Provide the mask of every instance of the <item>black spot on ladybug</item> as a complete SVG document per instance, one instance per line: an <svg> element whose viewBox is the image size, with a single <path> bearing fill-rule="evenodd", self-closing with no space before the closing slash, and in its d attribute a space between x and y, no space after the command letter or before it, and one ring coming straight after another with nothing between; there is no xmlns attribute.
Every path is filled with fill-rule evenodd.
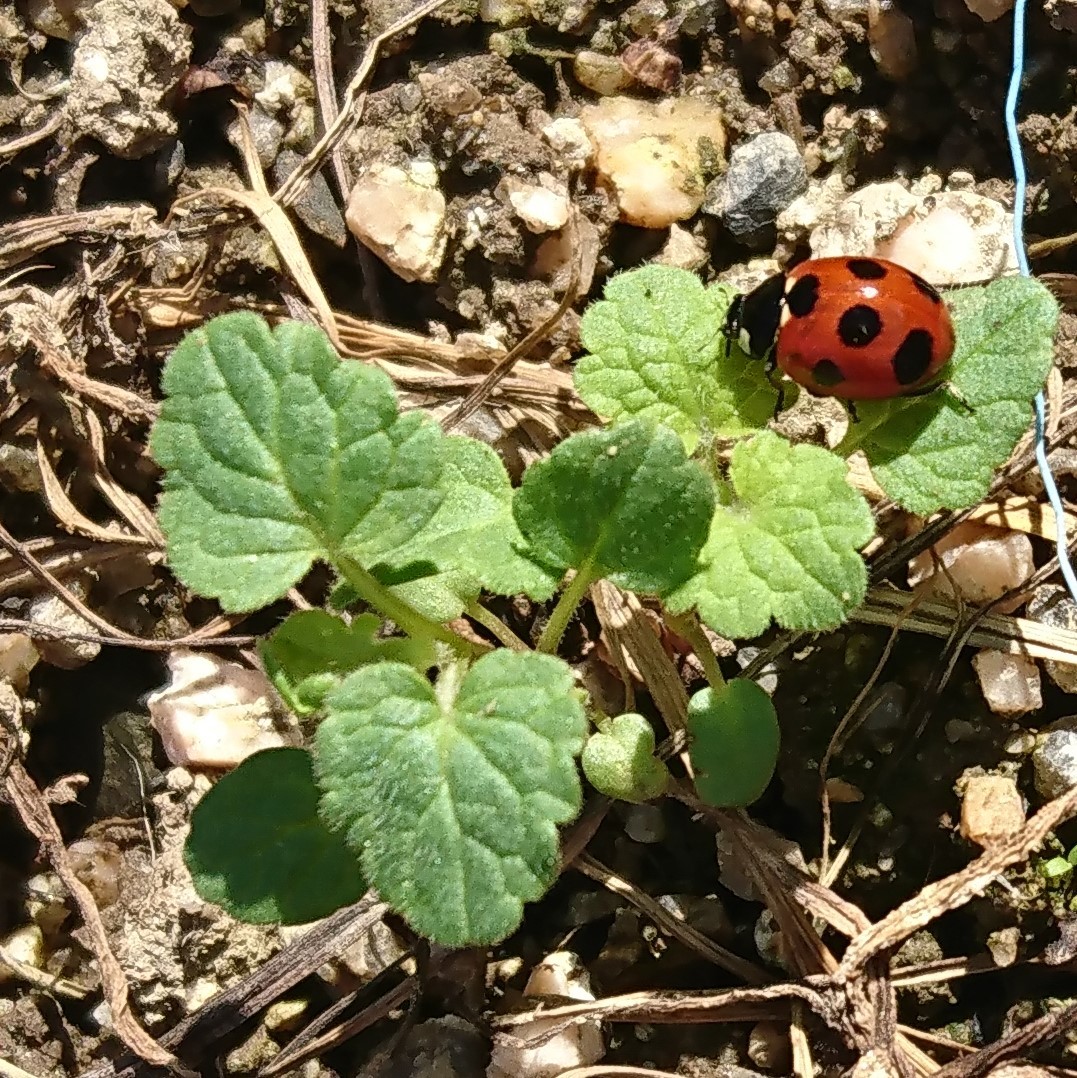
<svg viewBox="0 0 1077 1078"><path fill-rule="evenodd" d="M845 375L837 364L833 360L826 358L817 362L812 369L812 379L818 385L824 387L832 387L845 381Z"/></svg>
<svg viewBox="0 0 1077 1078"><path fill-rule="evenodd" d="M815 274L807 274L798 278L787 291L785 298L787 308L794 317L804 317L810 314L815 307L819 297L820 281Z"/></svg>
<svg viewBox="0 0 1077 1078"><path fill-rule="evenodd" d="M926 297L936 304L942 304L942 297L935 287L918 275L910 272L909 276L914 286Z"/></svg>
<svg viewBox="0 0 1077 1078"><path fill-rule="evenodd" d="M932 363L934 351L934 343L931 333L927 330L921 328L911 330L897 350L891 362L896 381L903 386L912 385L922 378Z"/></svg>
<svg viewBox="0 0 1077 1078"><path fill-rule="evenodd" d="M843 344L850 347L862 347L871 343L882 332L882 319L878 312L870 306L859 304L847 309L838 321L838 334Z"/></svg>
<svg viewBox="0 0 1077 1078"><path fill-rule="evenodd" d="M874 259L864 258L850 258L846 264L849 272L859 279L864 280L878 280L884 278L888 272L887 267Z"/></svg>

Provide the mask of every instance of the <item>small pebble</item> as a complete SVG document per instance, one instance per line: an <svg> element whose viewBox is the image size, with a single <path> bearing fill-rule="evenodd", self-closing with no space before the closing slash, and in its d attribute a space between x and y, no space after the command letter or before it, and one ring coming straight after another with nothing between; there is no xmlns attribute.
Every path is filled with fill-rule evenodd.
<svg viewBox="0 0 1077 1078"><path fill-rule="evenodd" d="M1056 30L1077 33L1077 0L1047 0L1044 8L1051 25Z"/></svg>
<svg viewBox="0 0 1077 1078"><path fill-rule="evenodd" d="M35 449L31 446L7 442L0 445L0 486L10 491L36 494L43 491L44 483Z"/></svg>
<svg viewBox="0 0 1077 1078"><path fill-rule="evenodd" d="M909 77L916 69L918 61L914 22L891 0L868 0L868 37L871 54L881 74L892 81L901 81Z"/></svg>
<svg viewBox="0 0 1077 1078"><path fill-rule="evenodd" d="M1023 533L965 522L952 529L933 548L918 555L910 563L908 582L912 588L930 579L930 594L942 597L952 596L954 585L966 601L979 604L995 599L1028 579L1034 571L1032 541ZM1022 604L1022 597L1018 596L996 606L995 611L1008 614ZM949 572L936 572L932 552Z"/></svg>
<svg viewBox="0 0 1077 1078"><path fill-rule="evenodd" d="M309 230L341 248L347 241L347 228L324 174L317 171L311 178L303 194L294 204L292 208L296 215ZM272 174L276 186L282 184L304 158L290 149L282 149L274 162Z"/></svg>
<svg viewBox="0 0 1077 1078"><path fill-rule="evenodd" d="M880 238L889 236L900 221L920 204L920 199L910 193L905 186L895 181L870 184L829 204L830 199L842 191L839 175L830 181L811 187L820 203L817 224L811 229L810 246L813 257L825 257L869 253L882 254L875 249ZM801 199L789 207L786 215L793 220L811 218L811 207L801 205Z"/></svg>
<svg viewBox="0 0 1077 1078"><path fill-rule="evenodd" d="M1017 268L1012 241L1012 214L1001 203L969 190L950 190L932 194L922 200L894 229L892 235L876 245L875 254L899 263L936 285L963 285L972 282L992 280Z"/></svg>
<svg viewBox="0 0 1077 1078"><path fill-rule="evenodd" d="M705 98L669 97L654 103L625 97L608 97L581 110L580 118L596 150L596 169L599 179L617 194L621 221L646 228L665 228L696 213L703 202L707 177L718 171L725 148L725 133L721 110Z"/></svg>
<svg viewBox="0 0 1077 1078"><path fill-rule="evenodd" d="M50 629L59 634L54 637L37 636L35 645L41 657L45 662L66 670L76 669L95 659L101 650L101 644L93 640L77 638L81 636L92 636L98 634L98 628L78 615L60 596L46 595L38 598L31 605L28 618L31 622ZM85 590L71 585L70 591L82 598Z"/></svg>
<svg viewBox="0 0 1077 1078"><path fill-rule="evenodd" d="M513 176L505 177L500 185L514 212L532 233L544 233L559 230L567 223L570 211L570 202L567 187L547 174L539 177L539 183L530 183Z"/></svg>
<svg viewBox="0 0 1077 1078"><path fill-rule="evenodd" d="M988 934L986 944L996 966L1002 968L1014 965L1018 959L1022 930L1016 926L1009 926Z"/></svg>
<svg viewBox="0 0 1077 1078"><path fill-rule="evenodd" d="M703 210L723 221L727 229L736 237L749 237L774 224L777 215L807 188L807 174L802 156L794 140L782 132L766 132L737 147L732 153L726 172L708 186Z"/></svg>
<svg viewBox="0 0 1077 1078"><path fill-rule="evenodd" d="M576 1068L589 1067L603 1058L606 1050L600 1023L596 1021L586 1021L565 1027L555 1019L536 1019L502 1033L496 1033L486 1078L546 1078ZM526 997L556 996L591 1003L595 998L587 971L576 955L569 952L552 953L533 970L522 993Z"/></svg>
<svg viewBox="0 0 1077 1078"><path fill-rule="evenodd" d="M28 0L25 6L26 15L30 23L35 29L48 36L68 41L72 40L86 23L89 9L93 6L93 0L84 0L78 4L61 0Z"/></svg>
<svg viewBox="0 0 1077 1078"><path fill-rule="evenodd" d="M287 1033L297 1028L310 1006L310 1002L303 998L280 1000L273 1004L266 1010L263 1020L264 1027L272 1034Z"/></svg>
<svg viewBox="0 0 1077 1078"><path fill-rule="evenodd" d="M1046 584L1037 588L1026 608L1026 615L1030 619L1052 627L1077 631L1077 604L1070 597L1067 589L1059 585ZM1055 684L1066 693L1077 693L1077 665L1053 660L1043 660L1044 669Z"/></svg>
<svg viewBox="0 0 1077 1078"><path fill-rule="evenodd" d="M40 656L30 637L21 633L0 633L0 680L7 680L17 692L25 692L28 686L29 676Z"/></svg>
<svg viewBox="0 0 1077 1078"><path fill-rule="evenodd" d="M757 684L770 696L777 690L779 677L776 663L772 661L764 665L755 679ZM743 670L755 660L761 652L760 648L749 645L739 648L736 654L736 660L739 667Z"/></svg>
<svg viewBox="0 0 1077 1078"><path fill-rule="evenodd" d="M706 265L709 255L703 243L687 229L677 224L670 225L667 242L654 260L655 263L694 272Z"/></svg>
<svg viewBox="0 0 1077 1078"><path fill-rule="evenodd" d="M788 1025L764 1021L753 1026L749 1033L747 1053L753 1063L764 1070L775 1072L788 1073L792 1064Z"/></svg>
<svg viewBox="0 0 1077 1078"><path fill-rule="evenodd" d="M988 847L1020 830L1025 821L1025 811L1021 796L1013 779L1009 777L998 775L978 775L968 778L962 802L960 830L963 837L984 847Z"/></svg>
<svg viewBox="0 0 1077 1078"><path fill-rule="evenodd" d="M53 939L71 913L67 903L67 892L55 872L49 871L30 876L25 885L25 911L30 920L37 924L47 939Z"/></svg>
<svg viewBox="0 0 1077 1078"><path fill-rule="evenodd" d="M1034 660L1024 655L1006 653L992 649L984 649L977 653L972 660L985 700L993 713L1007 717L1014 717L1038 710L1043 705L1039 667Z"/></svg>
<svg viewBox="0 0 1077 1078"><path fill-rule="evenodd" d="M764 909L756 920L753 930L753 937L757 952L762 959L769 965L791 971L783 935L770 909Z"/></svg>
<svg viewBox="0 0 1077 1078"><path fill-rule="evenodd" d="M1014 7L1014 0L965 0L966 6L972 13L978 16L985 22L993 22L1008 13Z"/></svg>
<svg viewBox="0 0 1077 1078"><path fill-rule="evenodd" d="M89 25L77 42L72 59L69 87L63 105L68 130L63 139L69 144L80 135L101 142L116 156L132 160L157 150L178 132L169 97L188 67L191 50L191 30L167 0L103 0L87 8Z"/></svg>
<svg viewBox="0 0 1077 1078"><path fill-rule="evenodd" d="M1034 769L1035 788L1046 801L1059 797L1077 785L1077 716L1068 716L1053 723L1042 731L1032 752L1032 761Z"/></svg>
<svg viewBox="0 0 1077 1078"><path fill-rule="evenodd" d="M46 954L44 938L40 928L35 924L28 924L16 929L4 937L0 938L0 945L11 958L39 970L44 965ZM0 962L0 985L18 976L4 963Z"/></svg>
<svg viewBox="0 0 1077 1078"><path fill-rule="evenodd" d="M261 672L220 659L210 654L177 649L167 657L172 679L165 688L151 695L147 701L152 725L159 732L167 758L177 767L232 768L257 751L289 745L290 741L275 728L275 696L267 679Z"/></svg>
<svg viewBox="0 0 1077 1078"><path fill-rule="evenodd" d="M267 170L271 168L277 157L285 132L285 126L281 121L256 104L247 111L246 122L249 128L252 143L261 166ZM238 151L242 151L244 138L241 127L242 122L238 117L226 128L226 136L230 142Z"/></svg>
<svg viewBox="0 0 1077 1078"><path fill-rule="evenodd" d="M115 903L119 898L123 868L123 853L115 843L100 838L84 838L72 842L68 848L68 857L74 872L90 891L98 907L103 909Z"/></svg>
<svg viewBox="0 0 1077 1078"><path fill-rule="evenodd" d="M1003 748L1007 755L1016 756L1022 756L1030 754L1036 746L1036 735L1030 730L1021 730L1013 733L1005 742Z"/></svg>
<svg viewBox="0 0 1077 1078"><path fill-rule="evenodd" d="M666 829L664 813L659 805L646 803L628 806L625 811L624 818L625 833L634 841L644 844L654 844L664 841L666 834Z"/></svg>
<svg viewBox="0 0 1077 1078"><path fill-rule="evenodd" d="M574 171L578 171L588 166L594 155L594 146L590 139L584 126L578 118L559 117L542 128L542 135L560 160Z"/></svg>
<svg viewBox="0 0 1077 1078"><path fill-rule="evenodd" d="M442 263L447 242L445 197L439 188L437 170L431 162L414 161L406 169L386 164L375 164L356 182L350 194L345 217L349 229L356 238L375 253L390 269L405 281L435 282Z"/></svg>
<svg viewBox="0 0 1077 1078"><path fill-rule="evenodd" d="M831 777L826 780L826 793L832 804L847 804L863 802L864 794L860 788L845 780L837 777Z"/></svg>
<svg viewBox="0 0 1077 1078"><path fill-rule="evenodd" d="M454 75L447 76L442 72L425 71L416 76L424 98L432 107L450 116L460 116L473 111L481 105L483 100L482 93L471 83Z"/></svg>
<svg viewBox="0 0 1077 1078"><path fill-rule="evenodd" d="M582 50L576 53L573 62L573 71L577 80L586 88L602 96L608 96L616 94L627 88L633 81L632 75L624 66L619 57L587 50Z"/></svg>

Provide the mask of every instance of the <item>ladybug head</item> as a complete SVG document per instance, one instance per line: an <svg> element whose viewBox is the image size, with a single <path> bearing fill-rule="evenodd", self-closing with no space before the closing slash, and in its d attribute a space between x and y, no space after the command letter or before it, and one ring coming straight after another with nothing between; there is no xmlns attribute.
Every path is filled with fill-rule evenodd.
<svg viewBox="0 0 1077 1078"><path fill-rule="evenodd" d="M726 345L727 357L734 337L743 351L752 358L763 359L771 353L778 333L782 313L786 281L785 274L777 274L767 279L748 294L736 296L730 305L725 324Z"/></svg>

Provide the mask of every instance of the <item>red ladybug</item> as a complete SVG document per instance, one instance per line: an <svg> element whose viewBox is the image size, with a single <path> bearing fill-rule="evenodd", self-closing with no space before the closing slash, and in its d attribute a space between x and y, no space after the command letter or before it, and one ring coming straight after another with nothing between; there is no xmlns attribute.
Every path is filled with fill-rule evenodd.
<svg viewBox="0 0 1077 1078"><path fill-rule="evenodd" d="M784 273L770 277L752 291L736 297L730 307L725 326L727 349L734 338L752 358L766 359L769 373L775 365L794 381L818 395L853 400L881 399L927 392L934 388L932 381L953 354L954 334L949 312L937 290L918 275L893 262L871 257L833 257L809 260Z"/></svg>

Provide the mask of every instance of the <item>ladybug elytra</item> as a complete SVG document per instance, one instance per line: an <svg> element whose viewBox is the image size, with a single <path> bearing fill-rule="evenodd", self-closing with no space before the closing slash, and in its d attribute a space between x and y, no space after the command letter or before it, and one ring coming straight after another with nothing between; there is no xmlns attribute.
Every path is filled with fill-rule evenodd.
<svg viewBox="0 0 1077 1078"><path fill-rule="evenodd" d="M892 398L931 391L935 377L949 360L954 348L954 332L949 313L938 291L920 276L893 262L873 257L832 257L809 260L784 273L771 276L752 291L736 297L730 307L725 326L727 349L735 338L750 357L767 360L768 374L776 366L787 376L816 395L837 397L848 401Z"/></svg>

